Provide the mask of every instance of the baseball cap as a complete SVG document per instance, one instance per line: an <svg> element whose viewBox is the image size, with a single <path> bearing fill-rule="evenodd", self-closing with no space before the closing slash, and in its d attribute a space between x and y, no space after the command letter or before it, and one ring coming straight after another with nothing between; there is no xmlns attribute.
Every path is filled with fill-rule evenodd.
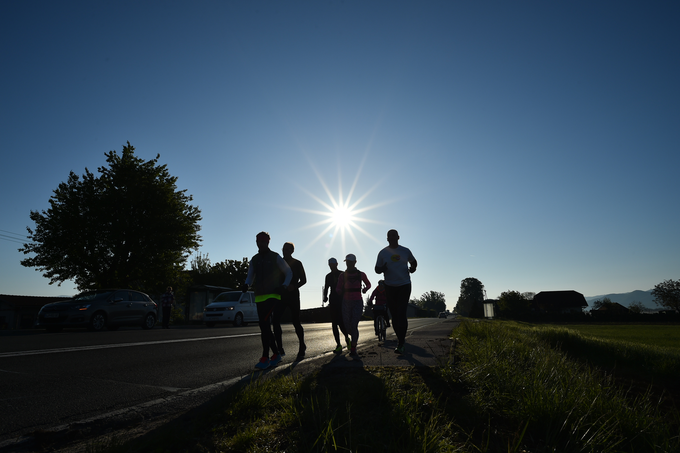
<svg viewBox="0 0 680 453"><path fill-rule="evenodd" d="M345 261L349 261L356 262L356 256L353 254L348 254L346 257Z"/></svg>
<svg viewBox="0 0 680 453"><path fill-rule="evenodd" d="M336 264L339 262L334 258L333 257L328 260L328 264Z"/></svg>

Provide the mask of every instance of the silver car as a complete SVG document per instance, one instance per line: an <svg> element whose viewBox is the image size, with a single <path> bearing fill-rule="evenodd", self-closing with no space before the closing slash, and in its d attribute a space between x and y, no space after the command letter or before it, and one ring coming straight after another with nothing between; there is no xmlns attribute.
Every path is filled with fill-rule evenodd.
<svg viewBox="0 0 680 453"><path fill-rule="evenodd" d="M155 325L157 317L157 304L147 295L138 291L124 289L88 290L71 299L48 304L42 307L38 315L37 326L52 331L58 331L65 327L86 327L94 331L100 331L104 329L114 330L123 325L137 325L145 329L150 329Z"/></svg>
<svg viewBox="0 0 680 453"><path fill-rule="evenodd" d="M206 327L212 327L219 323L231 323L237 327L244 326L249 322L258 322L258 316L254 293L250 291L243 293L240 291L230 291L219 294L214 301L205 307L203 314L203 321Z"/></svg>

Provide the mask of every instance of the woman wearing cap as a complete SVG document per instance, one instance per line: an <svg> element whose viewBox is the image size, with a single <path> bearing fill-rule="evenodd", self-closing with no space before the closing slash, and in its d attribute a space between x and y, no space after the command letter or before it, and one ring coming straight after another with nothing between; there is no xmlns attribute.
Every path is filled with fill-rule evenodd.
<svg viewBox="0 0 680 453"><path fill-rule="evenodd" d="M347 332L350 336L352 341L350 355L356 355L356 349L359 335L358 324L361 318L363 309L363 301L361 293L365 293L372 287L365 273L356 268L356 258L354 254L348 254L345 259L347 270L340 275L336 289L337 293L342 294L342 309L343 319ZM362 281L365 285L362 291Z"/></svg>

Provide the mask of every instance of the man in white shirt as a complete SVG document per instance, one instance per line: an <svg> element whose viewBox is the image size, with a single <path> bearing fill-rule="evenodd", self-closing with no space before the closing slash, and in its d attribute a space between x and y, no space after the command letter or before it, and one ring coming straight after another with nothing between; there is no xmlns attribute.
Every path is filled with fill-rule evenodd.
<svg viewBox="0 0 680 453"><path fill-rule="evenodd" d="M398 340L398 345L394 353L403 354L408 322L406 314L411 292L411 283L410 274L416 272L417 261L409 249L398 244L399 236L397 231L393 229L388 231L387 236L388 246L379 252L375 268L375 272L379 274L383 273L388 307L392 315L393 328Z"/></svg>

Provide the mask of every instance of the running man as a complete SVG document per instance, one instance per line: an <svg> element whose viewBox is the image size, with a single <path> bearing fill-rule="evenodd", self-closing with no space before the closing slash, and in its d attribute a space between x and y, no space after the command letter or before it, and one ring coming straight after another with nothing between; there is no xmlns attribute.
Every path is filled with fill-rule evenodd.
<svg viewBox="0 0 680 453"><path fill-rule="evenodd" d="M242 292L247 292L249 286L253 285L261 335L261 339L263 350L261 359L254 367L263 370L276 365L282 360L277 347L274 335L271 330L270 323L271 316L276 304L281 298L281 292L286 290L292 279L292 270L281 256L269 249L270 235L265 232L259 232L256 237L258 252L250 261L246 280L241 287ZM270 348L272 352L271 358L268 357Z"/></svg>
<svg viewBox="0 0 680 453"><path fill-rule="evenodd" d="M411 284L410 273L416 272L417 261L409 249L398 244L399 236L397 231L393 229L387 232L387 240L389 245L379 252L375 268L375 272L379 274L383 273L385 282L387 300L387 304L392 316L393 327L399 343L394 353L403 354L406 333L408 328L407 309L411 291Z"/></svg>
<svg viewBox="0 0 680 453"><path fill-rule="evenodd" d="M304 330L300 322L300 295L299 288L306 284L307 280L304 268L300 261L292 257L294 250L294 244L290 242L286 242L282 247L283 258L290 268L292 272L292 278L287 290L281 294L281 299L276 305L273 315L273 323L274 333L279 354L283 357L285 353L282 343L282 338L281 317L286 308L290 308L291 317L299 342L298 358L304 357L306 349L306 345L304 341Z"/></svg>
<svg viewBox="0 0 680 453"><path fill-rule="evenodd" d="M331 316L332 330L337 346L334 352L341 353L343 349L340 340L340 330L345 338L347 349L351 349L351 343L346 331L342 316L342 296L336 291L339 277L343 273L338 268L338 261L333 257L328 260L328 264L331 272L326 275L323 291L323 302L328 302Z"/></svg>
<svg viewBox="0 0 680 453"><path fill-rule="evenodd" d="M354 356L357 354L356 350L359 336L358 325L362 315L363 309L363 301L361 293L366 293L371 286L370 282L365 273L356 268L356 258L354 254L348 254L345 260L347 269L339 277L336 291L342 295L342 307L343 321L347 332L352 340L350 354ZM362 281L365 285L362 291Z"/></svg>

